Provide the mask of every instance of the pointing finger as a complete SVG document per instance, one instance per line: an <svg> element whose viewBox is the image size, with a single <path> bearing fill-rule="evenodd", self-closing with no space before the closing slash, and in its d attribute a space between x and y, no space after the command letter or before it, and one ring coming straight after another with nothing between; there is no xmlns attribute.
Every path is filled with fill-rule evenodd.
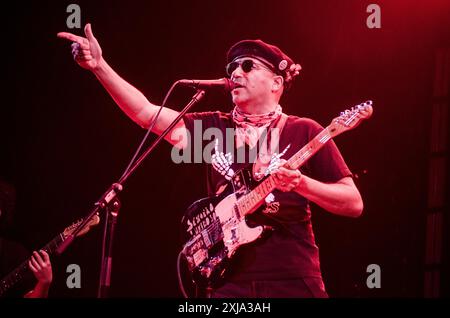
<svg viewBox="0 0 450 318"><path fill-rule="evenodd" d="M79 36L75 35L71 33L65 32L59 32L57 35L58 38L62 38L73 42L78 42L76 43L82 44L83 42L83 38Z"/></svg>

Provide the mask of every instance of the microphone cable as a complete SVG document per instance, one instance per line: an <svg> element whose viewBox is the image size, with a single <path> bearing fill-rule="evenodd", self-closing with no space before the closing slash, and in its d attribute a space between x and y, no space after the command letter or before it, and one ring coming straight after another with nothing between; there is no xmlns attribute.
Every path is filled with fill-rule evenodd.
<svg viewBox="0 0 450 318"><path fill-rule="evenodd" d="M182 293L184 298L189 298L184 288L184 286L181 275L181 258L183 254L183 251L180 251L177 258L177 274L179 287Z"/></svg>

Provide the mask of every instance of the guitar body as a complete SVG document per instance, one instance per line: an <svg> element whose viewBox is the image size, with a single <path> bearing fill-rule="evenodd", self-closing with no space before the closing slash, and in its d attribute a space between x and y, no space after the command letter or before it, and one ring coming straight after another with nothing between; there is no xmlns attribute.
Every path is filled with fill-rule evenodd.
<svg viewBox="0 0 450 318"><path fill-rule="evenodd" d="M244 169L238 172L230 185L234 185L234 187L227 186L231 189L240 184L240 190L235 192L226 191L221 195L202 199L195 202L187 209L182 221L183 233L187 234L187 243L184 245L183 252L188 262L188 266L192 273L194 281L202 286L213 286L219 284L226 273L226 265L241 245L248 244L260 238L264 230L263 226L250 227L247 223L245 216L241 216L237 207L237 203L239 198L250 190L249 186L255 182L251 178L250 169ZM245 176L245 182L242 181Z"/></svg>

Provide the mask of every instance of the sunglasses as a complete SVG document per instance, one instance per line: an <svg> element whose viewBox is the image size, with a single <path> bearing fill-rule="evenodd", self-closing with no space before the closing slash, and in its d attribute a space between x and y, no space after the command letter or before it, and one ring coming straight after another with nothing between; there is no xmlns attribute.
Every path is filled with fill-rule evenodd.
<svg viewBox="0 0 450 318"><path fill-rule="evenodd" d="M242 70L246 73L248 73L253 69L258 69L258 67L260 67L270 71L273 72L270 68L262 64L257 63L254 61L250 59L245 59L239 62L233 61L235 62L230 62L226 67L226 75L231 76L234 71L240 66Z"/></svg>

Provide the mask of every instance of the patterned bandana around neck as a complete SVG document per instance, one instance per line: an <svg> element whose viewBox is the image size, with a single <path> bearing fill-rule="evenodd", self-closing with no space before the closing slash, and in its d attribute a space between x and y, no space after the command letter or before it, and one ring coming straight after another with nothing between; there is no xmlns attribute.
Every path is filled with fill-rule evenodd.
<svg viewBox="0 0 450 318"><path fill-rule="evenodd" d="M236 149L246 143L252 148L256 145L262 133L282 114L282 109L280 105L273 111L268 113L262 114L248 114L241 111L236 105L232 112L232 116L233 120L236 125Z"/></svg>

